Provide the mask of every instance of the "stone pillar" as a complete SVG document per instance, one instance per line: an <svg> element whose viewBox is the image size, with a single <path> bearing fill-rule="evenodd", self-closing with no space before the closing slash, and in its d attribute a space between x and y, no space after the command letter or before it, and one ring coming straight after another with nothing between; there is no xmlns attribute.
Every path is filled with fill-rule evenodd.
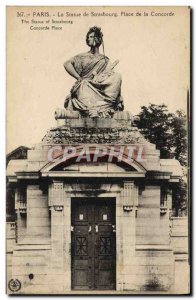
<svg viewBox="0 0 196 300"><path fill-rule="evenodd" d="M63 288L65 279L64 268L64 257L63 253L64 237L64 196L63 198L64 193L63 182L53 182L49 188L49 203L51 214L51 285L54 285L54 291L58 293L63 293Z"/></svg>
<svg viewBox="0 0 196 300"><path fill-rule="evenodd" d="M27 235L30 237L36 237L36 240L39 236L40 238L40 243L42 242L43 238L49 238L50 232L50 224L48 206L48 199L47 194L43 194L42 190L40 189L39 185L28 185L27 188Z"/></svg>
<svg viewBox="0 0 196 300"><path fill-rule="evenodd" d="M161 199L161 188L157 185L147 185L141 193L139 200L138 214L136 220L136 261L137 273L135 277L135 288L146 291L147 290L154 290L171 291L173 287L174 261L173 253L170 248L169 243L169 208L165 197ZM162 212L160 207L164 210Z"/></svg>
<svg viewBox="0 0 196 300"><path fill-rule="evenodd" d="M49 204L51 212L51 245L52 249L51 264L51 273L52 279L51 283L55 285L54 290L59 293L71 290L71 234L70 230L71 226L70 222L71 214L70 206L71 200L67 195L65 187L63 182L58 181L51 184L49 188Z"/></svg>
<svg viewBox="0 0 196 300"><path fill-rule="evenodd" d="M172 207L172 193L171 188L170 190L168 186L164 186L161 188L161 192L160 211L160 225L162 229L162 235L165 240L165 244L169 244L170 243L171 225L170 218Z"/></svg>
<svg viewBox="0 0 196 300"><path fill-rule="evenodd" d="M162 235L160 223L160 187L158 186L146 186L144 191L142 193L142 197L141 195L140 200L139 207L137 217L137 228L136 232L137 236L137 244L148 245L152 244L156 244L160 245L165 243L163 238Z"/></svg>
<svg viewBox="0 0 196 300"><path fill-rule="evenodd" d="M116 197L116 290L118 291L122 291L123 289L123 246L123 227L122 210L122 206L120 194Z"/></svg>
<svg viewBox="0 0 196 300"><path fill-rule="evenodd" d="M131 281L129 273L133 259L135 255L135 220L138 202L138 190L134 183L135 182L124 182L120 195L117 199L116 218L116 226L117 232L116 236L117 240L117 290L122 290L130 288L130 283Z"/></svg>
<svg viewBox="0 0 196 300"><path fill-rule="evenodd" d="M19 241L23 238L25 237L26 233L26 199L23 198L22 191L18 188L16 188L15 191L15 209L17 216L17 220L16 235L17 241Z"/></svg>
<svg viewBox="0 0 196 300"><path fill-rule="evenodd" d="M64 252L65 272L65 280L64 285L65 283L64 290L66 291L70 291L71 289L71 199L68 194L69 193L65 193L64 212Z"/></svg>

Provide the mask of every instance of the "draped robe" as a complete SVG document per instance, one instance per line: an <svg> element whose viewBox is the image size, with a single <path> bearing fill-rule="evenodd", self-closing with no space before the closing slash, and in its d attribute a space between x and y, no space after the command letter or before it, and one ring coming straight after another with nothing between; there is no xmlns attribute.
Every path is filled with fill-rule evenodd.
<svg viewBox="0 0 196 300"><path fill-rule="evenodd" d="M77 73L80 75L81 79L77 81L74 85L71 90L71 94L66 98L64 107L66 108L80 111L81 115L92 117L90 116L105 117L111 117L115 111L119 110L123 110L121 95L121 76L110 68L110 62L108 58L101 54L95 55L89 52L80 54L72 58L71 61Z"/></svg>

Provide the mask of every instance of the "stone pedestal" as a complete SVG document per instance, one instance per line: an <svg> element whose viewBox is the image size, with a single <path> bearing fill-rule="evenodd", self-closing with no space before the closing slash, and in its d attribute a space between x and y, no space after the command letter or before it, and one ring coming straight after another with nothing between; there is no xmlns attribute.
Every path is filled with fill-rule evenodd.
<svg viewBox="0 0 196 300"><path fill-rule="evenodd" d="M71 288L71 207L72 199L86 198L90 201L98 201L102 198L108 201L114 201L116 209L116 228L114 228L116 236L116 288L110 293L130 293L153 292L173 293L179 284L175 270L182 270L182 266L186 265L188 270L187 257L187 249L183 249L186 253L186 258L177 246L179 236L175 232L170 221L171 201L171 195L170 190L172 183L180 178L180 164L174 160L161 160L159 152L154 145L145 140L133 123L130 114L116 113L113 119L98 119L80 118L77 114L73 117L57 117L58 126L49 130L41 142L35 148L28 151L28 158L18 165L12 160L8 167L8 178L16 190L16 204L18 232L19 239L13 248L13 252L9 258L12 262L10 276L16 278L21 281L21 289L17 294L34 293L65 294L73 292ZM90 158L99 153L97 148L102 145L102 155L96 160L85 161L84 157L78 159L80 151L87 146ZM127 150L122 152L125 146L134 148L143 147L144 151L142 155L129 159ZM63 161L63 150L68 146L75 149L75 155ZM25 186L26 188L26 198L23 204L19 201L18 191ZM48 154L54 147L58 147L58 154L54 161L48 159ZM110 151L116 152L120 151L121 158L119 161L116 155L113 160L109 155ZM25 221L21 218L22 214L26 214ZM104 155L103 146L107 151ZM187 245L187 234L185 243Z"/></svg>

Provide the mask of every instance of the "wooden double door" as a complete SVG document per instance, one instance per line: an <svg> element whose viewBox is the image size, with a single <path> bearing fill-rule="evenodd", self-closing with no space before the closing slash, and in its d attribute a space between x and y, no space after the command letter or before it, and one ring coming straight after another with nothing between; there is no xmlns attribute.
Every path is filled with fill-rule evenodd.
<svg viewBox="0 0 196 300"><path fill-rule="evenodd" d="M86 199L80 198L78 199L72 199L71 220L71 237L72 245L71 249L72 281L72 289L81 290L110 290L115 289L116 283L116 256L115 209L115 199L104 199L100 198L96 199Z"/></svg>

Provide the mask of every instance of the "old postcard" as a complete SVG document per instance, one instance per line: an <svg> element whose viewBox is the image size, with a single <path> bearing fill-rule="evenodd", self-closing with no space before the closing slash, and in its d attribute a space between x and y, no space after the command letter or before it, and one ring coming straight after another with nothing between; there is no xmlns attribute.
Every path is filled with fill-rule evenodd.
<svg viewBox="0 0 196 300"><path fill-rule="evenodd" d="M133 294L190 294L190 209L188 160L189 154L190 60L190 7L71 7L7 6L7 170L6 233L7 294L44 294L49 295L84 294L120 295Z"/></svg>

